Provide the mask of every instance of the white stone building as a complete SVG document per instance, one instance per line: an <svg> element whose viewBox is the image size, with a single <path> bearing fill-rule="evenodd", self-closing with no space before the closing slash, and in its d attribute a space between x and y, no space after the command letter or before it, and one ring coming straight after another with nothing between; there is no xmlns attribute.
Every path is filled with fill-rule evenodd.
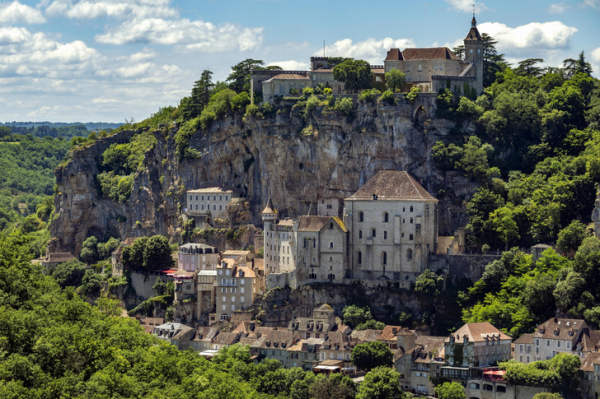
<svg viewBox="0 0 600 399"><path fill-rule="evenodd" d="M547 360L552 358L558 353L564 352L582 355L578 351L577 345L581 340L582 336L589 331L589 327L585 321L581 319L567 319L555 317L538 326L532 336L533 355L530 361L541 360ZM515 347L515 355L520 354L520 347ZM582 348L578 348L580 352Z"/></svg>
<svg viewBox="0 0 600 399"><path fill-rule="evenodd" d="M291 272L296 270L296 255L295 250L297 242L297 238L298 222L290 219L278 220L278 214L274 207L270 197L266 206L262 213L262 217L264 224L264 267L265 277L272 273L284 273Z"/></svg>
<svg viewBox="0 0 600 399"><path fill-rule="evenodd" d="M217 269L216 296L216 306L217 320L225 320L231 317L233 312L246 309L251 307L258 292L258 284L256 275L250 267L242 267L234 261L230 259L222 260L222 264Z"/></svg>
<svg viewBox="0 0 600 399"><path fill-rule="evenodd" d="M192 215L196 214L200 215L211 214L212 218L219 217L224 219L227 218L227 207L233 198L239 198L239 195L232 190L227 190L220 187L211 187L209 188L205 188L186 191L187 204L186 209L186 213Z"/></svg>
<svg viewBox="0 0 600 399"><path fill-rule="evenodd" d="M436 252L438 232L437 206L438 200L433 197L414 179L405 171L380 171L354 194L345 200L344 225L350 233L348 238L349 256L347 264L346 277L356 279L380 279L400 281L402 286L407 286L427 268L428 255Z"/></svg>
<svg viewBox="0 0 600 399"><path fill-rule="evenodd" d="M178 269L191 272L199 270L214 270L219 263L219 254L217 248L204 244L199 244L189 243L179 247L177 256L178 258Z"/></svg>

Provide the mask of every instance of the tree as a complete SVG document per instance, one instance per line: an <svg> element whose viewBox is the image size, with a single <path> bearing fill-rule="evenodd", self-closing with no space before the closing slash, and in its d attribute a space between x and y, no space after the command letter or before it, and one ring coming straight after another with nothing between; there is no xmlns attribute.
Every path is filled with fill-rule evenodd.
<svg viewBox="0 0 600 399"><path fill-rule="evenodd" d="M483 87L490 87L496 80L496 73L502 71L505 65L504 54L498 54L495 46L498 42L491 36L485 33L482 34L482 39L484 43L483 48Z"/></svg>
<svg viewBox="0 0 600 399"><path fill-rule="evenodd" d="M21 227L21 231L26 234L28 234L37 231L41 228L41 224L39 219L38 219L37 215L28 215L22 223Z"/></svg>
<svg viewBox="0 0 600 399"><path fill-rule="evenodd" d="M518 62L518 66L515 70L516 74L524 76L528 76L539 77L543 72L543 68L535 65L545 62L540 58L531 58Z"/></svg>
<svg viewBox="0 0 600 399"><path fill-rule="evenodd" d="M496 231L500 236L502 240L505 244L505 249L508 250L508 245L510 241L521 238L518 232L518 226L514 219L513 215L513 211L508 207L503 207L498 209L497 209L490 215L490 219Z"/></svg>
<svg viewBox="0 0 600 399"><path fill-rule="evenodd" d="M458 58L463 59L463 57L465 53L465 48L464 44L456 46L452 50L453 52Z"/></svg>
<svg viewBox="0 0 600 399"><path fill-rule="evenodd" d="M567 312L576 306L586 286L586 282L579 273L574 272L570 272L563 281L558 282L554 291L554 295L557 307L563 312Z"/></svg>
<svg viewBox="0 0 600 399"><path fill-rule="evenodd" d="M212 95L215 84L212 81L213 72L209 70L204 70L201 75L200 79L194 83L190 97L188 97L186 101L182 102L181 110L184 120L190 120L199 116L209 102Z"/></svg>
<svg viewBox="0 0 600 399"><path fill-rule="evenodd" d="M98 250L97 252L98 241L96 237L92 236L86 239L83 243L82 250L80 254L80 259L88 265L97 262L98 258Z"/></svg>
<svg viewBox="0 0 600 399"><path fill-rule="evenodd" d="M391 367L393 364L393 354L386 344L380 341L371 341L355 346L352 351L351 356L352 363L359 369L370 371L372 369L379 366L386 366Z"/></svg>
<svg viewBox="0 0 600 399"><path fill-rule="evenodd" d="M9 127L1 126L0 127L0 138L3 138L11 135L12 133L11 129Z"/></svg>
<svg viewBox="0 0 600 399"><path fill-rule="evenodd" d="M589 233L585 225L583 225L579 220L575 220L566 227L559 232L558 236L557 245L560 249L566 253L577 250L585 238L589 237Z"/></svg>
<svg viewBox="0 0 600 399"><path fill-rule="evenodd" d="M353 328L373 318L368 306L363 307L359 307L355 305L351 305L345 307L342 312L342 317L345 324Z"/></svg>
<svg viewBox="0 0 600 399"><path fill-rule="evenodd" d="M120 243L120 241L113 237L111 237L106 243L102 243L98 244L97 249L98 255L100 260L103 260L109 258L114 251L119 247Z"/></svg>
<svg viewBox="0 0 600 399"><path fill-rule="evenodd" d="M73 259L67 262L58 264L52 273L52 276L56 281L62 288L69 286L77 287L81 285L84 276L86 271L86 265L80 262L76 259Z"/></svg>
<svg viewBox="0 0 600 399"><path fill-rule="evenodd" d="M144 248L143 257L143 266L145 271L151 271L171 268L174 262L171 256L171 249L168 241L166 237L159 235L155 235L148 239Z"/></svg>
<svg viewBox="0 0 600 399"><path fill-rule="evenodd" d="M590 63L585 61L584 51L582 51L577 59L568 58L563 61L563 68L565 72L566 77L570 78L574 76L578 73L583 73L591 77L593 71Z"/></svg>
<svg viewBox="0 0 600 399"><path fill-rule="evenodd" d="M436 387L435 391L439 399L465 399L466 395L464 389L464 388L461 384L454 382L444 382L443 384Z"/></svg>
<svg viewBox="0 0 600 399"><path fill-rule="evenodd" d="M377 321L373 319L370 319L365 322L358 325L357 325L355 329L360 331L369 329L376 330L382 330L385 328L385 324L382 322Z"/></svg>
<svg viewBox="0 0 600 399"><path fill-rule="evenodd" d="M415 285L415 292L419 293L426 297L434 297L439 295L443 287L443 278L431 270L427 269L421 274L417 277Z"/></svg>
<svg viewBox="0 0 600 399"><path fill-rule="evenodd" d="M143 270L144 266L144 252L146 244L149 238L145 237L141 237L136 239L133 244L124 248L122 256L122 262L124 269L129 270L135 271L139 271Z"/></svg>
<svg viewBox="0 0 600 399"><path fill-rule="evenodd" d="M406 77L404 73L400 70L396 69L393 69L385 73L385 81L386 87L394 93L398 90L402 91L405 85Z"/></svg>
<svg viewBox="0 0 600 399"><path fill-rule="evenodd" d="M232 70L230 74L226 79L229 83L229 88L237 93L241 93L242 91L249 92L251 88L250 85L251 74L252 70L260 68L265 63L261 60L247 59L240 62L231 68Z"/></svg>
<svg viewBox="0 0 600 399"><path fill-rule="evenodd" d="M347 376L342 376L339 374L330 375L329 378L321 374L316 379L310 388L310 397L314 399L353 399L356 392L356 388L354 382Z"/></svg>
<svg viewBox="0 0 600 399"><path fill-rule="evenodd" d="M161 296L165 294L167 290L167 284L162 281L158 276L155 281L155 283L152 288L156 293L157 296Z"/></svg>
<svg viewBox="0 0 600 399"><path fill-rule="evenodd" d="M386 367L377 367L365 375L364 381L360 385L356 399L401 399L407 396L400 388L400 374L394 370Z"/></svg>
<svg viewBox="0 0 600 399"><path fill-rule="evenodd" d="M534 395L532 399L563 399L563 397L558 393L542 392L535 395Z"/></svg>
<svg viewBox="0 0 600 399"><path fill-rule="evenodd" d="M362 60L357 60L349 59L337 65L333 68L334 79L345 83L345 89L349 91L356 91L362 89L367 89L371 87L372 77L373 77L369 63Z"/></svg>
<svg viewBox="0 0 600 399"><path fill-rule="evenodd" d="M171 322L174 320L175 310L173 306L169 306L166 310L165 315L165 321L170 322Z"/></svg>

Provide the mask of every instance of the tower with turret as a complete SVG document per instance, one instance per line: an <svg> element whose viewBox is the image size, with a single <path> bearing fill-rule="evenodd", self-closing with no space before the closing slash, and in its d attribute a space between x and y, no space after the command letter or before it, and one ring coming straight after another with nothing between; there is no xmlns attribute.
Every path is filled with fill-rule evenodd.
<svg viewBox="0 0 600 399"><path fill-rule="evenodd" d="M471 70L466 76L471 76L476 78L476 85L477 95L480 95L483 91L483 78L484 70L483 72L484 56L484 42L477 28L477 22L474 13L471 23L471 28L464 41L465 53L464 60L471 63Z"/></svg>
<svg viewBox="0 0 600 399"><path fill-rule="evenodd" d="M270 197L269 198L266 205L262 212L262 216L264 233L264 266L265 276L277 270L277 257L273 258L274 251L272 249L277 247L277 241L274 232L274 226L277 222L277 212Z"/></svg>

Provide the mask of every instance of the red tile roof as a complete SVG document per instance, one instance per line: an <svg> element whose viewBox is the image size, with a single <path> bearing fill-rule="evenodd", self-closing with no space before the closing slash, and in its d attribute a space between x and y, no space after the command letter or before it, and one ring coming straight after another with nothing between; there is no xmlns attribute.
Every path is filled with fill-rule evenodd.
<svg viewBox="0 0 600 399"><path fill-rule="evenodd" d="M487 341L486 338L491 339L512 340L512 338L502 332L488 322L482 322L478 323L469 323L462 326L462 327L452 334L456 338L457 342L462 341L465 335L467 336L470 342L483 342ZM450 338L446 338L447 343Z"/></svg>
<svg viewBox="0 0 600 399"><path fill-rule="evenodd" d="M438 201L430 194L414 179L406 171L380 171L365 184L353 195L345 200L369 200L373 199L373 195L376 195L378 200L417 200Z"/></svg>
<svg viewBox="0 0 600 399"><path fill-rule="evenodd" d="M336 217L326 216L301 216L299 219L298 231L310 231L315 232L320 231L331 219L342 229L345 233L347 230L343 222L340 218Z"/></svg>
<svg viewBox="0 0 600 399"><path fill-rule="evenodd" d="M439 47L437 48L411 48L405 49L402 53L404 60L422 60L439 59L443 59L460 60L449 48L445 47Z"/></svg>
<svg viewBox="0 0 600 399"><path fill-rule="evenodd" d="M534 338L557 339L567 340L576 338L581 330L582 329L587 329L588 327L584 320L580 319L552 318L538 326L535 333L533 335Z"/></svg>
<svg viewBox="0 0 600 399"><path fill-rule="evenodd" d="M387 61L394 60L392 61L403 60L404 58L402 52L397 48L393 48L387 52L387 56L385 60Z"/></svg>
<svg viewBox="0 0 600 399"><path fill-rule="evenodd" d="M596 352L594 352L587 355L582 362L580 369L584 371L594 371L594 365L596 364L600 364L600 353Z"/></svg>

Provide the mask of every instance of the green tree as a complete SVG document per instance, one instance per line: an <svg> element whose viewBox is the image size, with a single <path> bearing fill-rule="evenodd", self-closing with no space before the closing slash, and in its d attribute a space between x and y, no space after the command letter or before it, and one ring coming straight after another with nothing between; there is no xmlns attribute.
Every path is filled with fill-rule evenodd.
<svg viewBox="0 0 600 399"><path fill-rule="evenodd" d="M532 399L563 399L563 397L558 393L542 392L535 395L534 395Z"/></svg>
<svg viewBox="0 0 600 399"><path fill-rule="evenodd" d="M464 44L456 46L452 50L453 52L458 58L463 59L464 54L465 52L465 48Z"/></svg>
<svg viewBox="0 0 600 399"><path fill-rule="evenodd" d="M392 69L385 73L385 81L386 87L394 93L396 92L396 90L402 91L404 87L406 81L406 77L404 73L400 70L396 69Z"/></svg>
<svg viewBox="0 0 600 399"><path fill-rule="evenodd" d="M352 351L351 356L352 363L359 369L369 371L378 366L384 366L391 367L393 364L393 354L386 344L380 341L371 341L355 346Z"/></svg>
<svg viewBox="0 0 600 399"><path fill-rule="evenodd" d="M170 322L172 322L174 319L175 310L174 307L170 306L166 309L165 316L165 321Z"/></svg>
<svg viewBox="0 0 600 399"><path fill-rule="evenodd" d="M528 76L539 77L543 72L543 68L536 65L544 62L544 60L540 58L532 58L528 59L518 62L518 66L515 70L516 74L524 76Z"/></svg>
<svg viewBox="0 0 600 399"><path fill-rule="evenodd" d="M334 79L341 82L345 83L345 89L352 92L363 89L370 89L372 80L373 77L369 63L362 60L357 60L349 59L337 65L333 68Z"/></svg>
<svg viewBox="0 0 600 399"><path fill-rule="evenodd" d="M583 73L589 76L591 75L593 71L590 63L585 61L584 50L579 55L577 59L568 58L563 61L563 68L565 72L566 77L570 78L574 76L578 73Z"/></svg>
<svg viewBox="0 0 600 399"><path fill-rule="evenodd" d="M431 270L426 270L417 277L415 285L415 292L416 292L426 297L434 297L439 295L443 287L443 278Z"/></svg>
<svg viewBox="0 0 600 399"><path fill-rule="evenodd" d="M143 266L146 271L151 271L171 268L173 264L173 259L171 255L171 249L168 241L166 237L159 235L155 235L148 239L145 245L143 255Z"/></svg>
<svg viewBox="0 0 600 399"><path fill-rule="evenodd" d="M385 328L385 324L382 322L377 321L373 319L370 319L358 325L357 325L355 329L359 331L364 330L370 329L375 330L382 330Z"/></svg>
<svg viewBox="0 0 600 399"><path fill-rule="evenodd" d="M251 73L253 69L258 69L264 65L264 62L261 60L247 59L240 62L232 67L230 75L225 79L229 82L229 88L237 93L246 92L250 92L250 83Z"/></svg>
<svg viewBox="0 0 600 399"><path fill-rule="evenodd" d="M586 282L580 274L575 272L569 272L564 280L559 281L554 292L555 301L558 309L565 313L576 306L584 290L585 290Z"/></svg>
<svg viewBox="0 0 600 399"><path fill-rule="evenodd" d="M408 396L400 389L400 374L394 370L386 367L378 367L375 368L365 375L364 381L360 385L356 399L401 399Z"/></svg>
<svg viewBox="0 0 600 399"><path fill-rule="evenodd" d="M518 232L518 227L514 219L513 211L508 207L503 207L498 209L497 209L490 215L490 219L496 231L499 235L505 244L505 249L508 250L508 246L511 241L521 238Z"/></svg>
<svg viewBox="0 0 600 399"><path fill-rule="evenodd" d="M369 306L361 307L354 305L351 305L344 307L342 313L343 323L353 328L372 319L373 318Z"/></svg>
<svg viewBox="0 0 600 399"><path fill-rule="evenodd" d="M465 393L464 388L461 384L454 382L445 382L441 385L438 385L435 389L436 394L439 399L465 399L466 397Z"/></svg>
<svg viewBox="0 0 600 399"><path fill-rule="evenodd" d="M502 71L505 66L504 54L497 54L496 46L498 42L491 36L485 33L482 34L482 39L484 43L483 48L483 87L490 87L496 80L496 73Z"/></svg>
<svg viewBox="0 0 600 399"><path fill-rule="evenodd" d="M156 293L157 296L161 296L165 294L167 290L167 284L162 281L158 276L155 281L155 283L152 288Z"/></svg>
<svg viewBox="0 0 600 399"><path fill-rule="evenodd" d="M67 262L58 264L52 273L52 276L61 287L64 288L68 286L78 287L82 284L82 280L85 274L86 270L85 264L81 263L77 259L73 259Z"/></svg>
<svg viewBox="0 0 600 399"><path fill-rule="evenodd" d="M140 271L144 269L144 255L146 244L148 240L148 237L142 237L136 239L133 244L124 248L122 256L122 262L124 269L129 270L136 271Z"/></svg>
<svg viewBox="0 0 600 399"><path fill-rule="evenodd" d="M21 229L25 234L32 233L39 230L42 226L41 222L38 218L37 215L28 215L24 220L21 225Z"/></svg>
<svg viewBox="0 0 600 399"><path fill-rule="evenodd" d="M583 225L579 220L575 220L566 227L559 232L558 236L557 245L560 249L566 253L577 250L582 243L585 238L589 237L589 233L585 225Z"/></svg>
<svg viewBox="0 0 600 399"><path fill-rule="evenodd" d="M86 239L83 243L82 248L80 255L80 259L87 264L92 264L98 261L98 241L96 237L92 236Z"/></svg>

